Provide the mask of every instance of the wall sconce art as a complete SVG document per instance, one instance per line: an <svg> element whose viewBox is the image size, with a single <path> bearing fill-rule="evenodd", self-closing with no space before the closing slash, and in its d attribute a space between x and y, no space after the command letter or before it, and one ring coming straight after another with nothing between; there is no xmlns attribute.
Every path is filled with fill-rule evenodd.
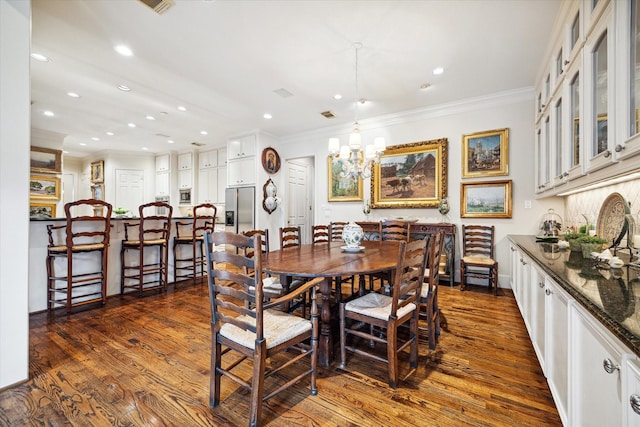
<svg viewBox="0 0 640 427"><path fill-rule="evenodd" d="M263 188L263 203L262 203L264 210L270 214L275 211L282 201L280 197L277 196L277 188L271 179L268 179Z"/></svg>

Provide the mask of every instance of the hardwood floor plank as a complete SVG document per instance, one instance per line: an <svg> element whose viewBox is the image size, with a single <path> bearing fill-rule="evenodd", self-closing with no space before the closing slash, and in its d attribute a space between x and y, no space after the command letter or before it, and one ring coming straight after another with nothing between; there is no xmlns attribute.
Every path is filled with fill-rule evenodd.
<svg viewBox="0 0 640 427"><path fill-rule="evenodd" d="M169 288L166 293L152 293L141 298L131 295L110 298L105 307L81 310L70 315L41 313L30 316L30 380L0 392L0 425L141 426L145 425L216 426L247 425L249 394L227 379L222 379L221 406L209 409L210 311L206 284ZM425 337L420 336L418 368L412 372L408 365L408 354L401 355L400 372L404 378L396 390L388 388L386 365L350 354L345 370L338 369L336 360L331 367L318 369L318 396L311 396L307 379L264 404L263 423L270 426L355 426L372 425L461 426L560 426L560 420L512 294L505 290L498 298L477 287L461 293L458 288L441 287L439 291L444 324L437 350L430 352ZM252 376L251 364L245 360L238 368L238 375L248 379ZM266 384L282 383L285 377L279 372Z"/></svg>

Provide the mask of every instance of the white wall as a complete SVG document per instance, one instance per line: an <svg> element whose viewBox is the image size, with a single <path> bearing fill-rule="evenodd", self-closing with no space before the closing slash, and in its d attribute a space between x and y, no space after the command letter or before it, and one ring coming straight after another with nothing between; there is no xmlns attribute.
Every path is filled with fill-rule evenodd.
<svg viewBox="0 0 640 427"><path fill-rule="evenodd" d="M28 246L29 222L28 213L29 202L26 184L29 179L30 113L30 2L0 0L0 189L0 274L0 389L28 379L28 341L29 337L28 300Z"/></svg>
<svg viewBox="0 0 640 427"><path fill-rule="evenodd" d="M494 224L496 228L496 250L500 268L500 286L509 287L509 270L507 234L537 234L539 222L549 207L559 212L563 212L563 201L559 198L536 200L534 190L534 91L528 88L522 90L454 103L400 114L361 121L361 130L364 145L370 144L375 136L384 136L388 146L444 138L448 138L448 195L451 208L448 220L458 225L459 233L461 224ZM277 147L284 163L287 159L309 156L315 156L315 214L314 223L321 224L336 220L365 220L361 202L328 202L327 174L328 138L338 136L345 144L351 127L321 129L314 132L293 136L281 141ZM462 135L487 130L509 127L509 176L461 180L462 160ZM511 219L474 219L460 218L460 183L512 179L513 215ZM441 218L436 208L422 209L375 209L370 216L371 220L398 217L415 217L424 222L440 222ZM285 173L280 173L273 178L282 196L286 201ZM365 198L370 198L370 180L364 180ZM525 199L531 202L531 209L524 209ZM457 248L458 256L462 248L458 238Z"/></svg>

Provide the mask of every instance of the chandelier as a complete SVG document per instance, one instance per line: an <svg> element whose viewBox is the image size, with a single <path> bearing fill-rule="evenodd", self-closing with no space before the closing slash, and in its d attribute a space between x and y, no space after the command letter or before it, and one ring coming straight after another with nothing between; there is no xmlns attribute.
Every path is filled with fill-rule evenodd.
<svg viewBox="0 0 640 427"><path fill-rule="evenodd" d="M366 101L358 98L358 51L363 45L359 42L354 43L355 53L355 117L353 130L349 136L349 140L348 145L340 145L340 140L337 138L330 138L328 147L332 158L333 164L341 167L340 175L342 178L350 176L354 179L361 178L369 178L371 175L372 166L380 161L380 157L383 153L386 147L384 138L380 137L375 138L373 145L366 145L364 153L362 150L362 141L359 127L358 116L358 104Z"/></svg>

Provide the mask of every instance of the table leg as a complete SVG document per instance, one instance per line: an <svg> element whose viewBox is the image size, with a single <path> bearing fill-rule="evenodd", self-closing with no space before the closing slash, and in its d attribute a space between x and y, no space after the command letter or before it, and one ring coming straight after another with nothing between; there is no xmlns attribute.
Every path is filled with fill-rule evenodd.
<svg viewBox="0 0 640 427"><path fill-rule="evenodd" d="M329 366L333 359L333 344L331 330L330 307L331 283L331 278L325 278L320 285L322 303L320 315L320 326L319 349L318 361L323 366Z"/></svg>

